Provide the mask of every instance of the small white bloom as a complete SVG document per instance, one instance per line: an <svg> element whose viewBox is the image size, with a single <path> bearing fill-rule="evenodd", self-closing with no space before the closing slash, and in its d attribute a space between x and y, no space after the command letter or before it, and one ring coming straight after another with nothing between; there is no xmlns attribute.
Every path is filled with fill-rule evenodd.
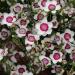
<svg viewBox="0 0 75 75"><path fill-rule="evenodd" d="M63 48L65 52L70 53L71 53L74 48L70 42L66 42L68 43L64 43Z"/></svg>
<svg viewBox="0 0 75 75"><path fill-rule="evenodd" d="M53 50L53 54L50 55L50 57L53 63L56 64L57 62L61 62L62 60L62 56L63 54L62 53L55 50L54 52Z"/></svg>
<svg viewBox="0 0 75 75"><path fill-rule="evenodd" d="M22 12L23 8L23 5L19 3L16 3L13 7L12 5L10 9L12 13L14 10L17 14L18 13Z"/></svg>
<svg viewBox="0 0 75 75"><path fill-rule="evenodd" d="M39 59L42 63L42 64L46 66L51 65L51 61L50 58L49 58L45 56L41 55L40 57L39 55Z"/></svg>
<svg viewBox="0 0 75 75"><path fill-rule="evenodd" d="M39 21L42 20L46 15L47 17L47 13L43 11L38 10L40 11L38 13L34 15L34 19Z"/></svg>
<svg viewBox="0 0 75 75"><path fill-rule="evenodd" d="M3 28L0 33L0 37L2 40L6 40L10 35L10 31L4 28Z"/></svg>
<svg viewBox="0 0 75 75"><path fill-rule="evenodd" d="M14 13L3 13L3 18L1 24L7 24L7 26L11 26L16 20L16 17Z"/></svg>
<svg viewBox="0 0 75 75"><path fill-rule="evenodd" d="M25 44L33 45L36 40L39 40L39 36L37 35L32 34L28 34L28 37L26 37L25 42Z"/></svg>
<svg viewBox="0 0 75 75"><path fill-rule="evenodd" d="M21 18L19 19L14 23L16 24L20 27L26 28L29 22L30 21L25 18Z"/></svg>
<svg viewBox="0 0 75 75"><path fill-rule="evenodd" d="M66 29L64 33L62 34L61 35L64 43L65 42L73 42L74 40L73 35L74 37L74 32L69 29Z"/></svg>
<svg viewBox="0 0 75 75"><path fill-rule="evenodd" d="M15 32L16 32L17 36L21 38L25 36L26 36L27 29L22 27L18 28L17 28Z"/></svg>
<svg viewBox="0 0 75 75"><path fill-rule="evenodd" d="M42 0L38 2L39 6L41 7L39 8L47 12L51 11L52 13L56 13L57 10L60 10L61 7L59 7L61 6L56 3L58 2L54 0L52 1L46 0Z"/></svg>
<svg viewBox="0 0 75 75"><path fill-rule="evenodd" d="M52 30L52 28L53 24L51 22L47 22L47 19L45 17L42 21L35 24L35 28L37 32L37 35L41 35L46 36L47 34L51 34Z"/></svg>
<svg viewBox="0 0 75 75"><path fill-rule="evenodd" d="M26 66L24 65L17 65L16 70L19 74L24 74L22 73L26 72Z"/></svg>

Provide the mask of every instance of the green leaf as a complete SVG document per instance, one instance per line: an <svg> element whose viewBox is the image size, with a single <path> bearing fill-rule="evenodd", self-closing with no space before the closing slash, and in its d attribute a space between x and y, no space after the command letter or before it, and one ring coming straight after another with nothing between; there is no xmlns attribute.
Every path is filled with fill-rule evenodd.
<svg viewBox="0 0 75 75"><path fill-rule="evenodd" d="M0 12L3 12L1 13L6 12L10 12L10 9L8 8L10 8L6 1L2 1L4 2L0 2Z"/></svg>
<svg viewBox="0 0 75 75"><path fill-rule="evenodd" d="M8 5L12 5L16 4L17 0L6 0L8 4Z"/></svg>

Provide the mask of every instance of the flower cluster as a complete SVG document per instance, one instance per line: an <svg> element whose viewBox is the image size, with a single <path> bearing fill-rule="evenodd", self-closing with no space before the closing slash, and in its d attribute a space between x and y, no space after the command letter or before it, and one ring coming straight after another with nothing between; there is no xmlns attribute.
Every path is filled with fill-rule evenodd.
<svg viewBox="0 0 75 75"><path fill-rule="evenodd" d="M48 71L46 74L44 73L43 75L55 74L59 75L63 75L65 73L70 75L74 75L75 63L75 10L74 6L75 1L71 2L71 3L66 0L33 0L29 1L25 0L13 0L13 2L9 0L2 0L0 1L2 4L4 3L8 5L8 9L7 11L6 7L4 9L4 5L0 6L3 8L1 9L0 7L0 64L3 69L4 69L2 72L4 71L5 74L0 74L3 75L41 75L41 74L39 73L44 72L49 69L50 69L49 71L50 73L48 74ZM68 67L71 66L70 68ZM8 11L9 10L9 13Z"/></svg>

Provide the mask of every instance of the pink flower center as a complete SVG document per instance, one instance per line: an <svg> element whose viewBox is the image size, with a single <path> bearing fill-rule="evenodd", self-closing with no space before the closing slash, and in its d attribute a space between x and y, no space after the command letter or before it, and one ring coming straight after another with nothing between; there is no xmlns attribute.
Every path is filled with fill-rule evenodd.
<svg viewBox="0 0 75 75"><path fill-rule="evenodd" d="M60 54L59 53L55 53L53 56L54 59L56 60L60 59Z"/></svg>
<svg viewBox="0 0 75 75"><path fill-rule="evenodd" d="M9 36L8 33L9 32L3 31L2 30L1 35L2 37L7 38Z"/></svg>
<svg viewBox="0 0 75 75"><path fill-rule="evenodd" d="M17 59L21 58L21 55L18 53L17 53L13 56Z"/></svg>
<svg viewBox="0 0 75 75"><path fill-rule="evenodd" d="M51 47L51 43L48 43L48 47L50 48Z"/></svg>
<svg viewBox="0 0 75 75"><path fill-rule="evenodd" d="M0 16L0 20L1 19L5 16Z"/></svg>
<svg viewBox="0 0 75 75"><path fill-rule="evenodd" d="M69 41L70 37L71 39L71 34L67 33L64 34L64 39L67 41Z"/></svg>
<svg viewBox="0 0 75 75"><path fill-rule="evenodd" d="M35 37L33 36L28 36L28 40L31 42L34 42L35 41Z"/></svg>
<svg viewBox="0 0 75 75"><path fill-rule="evenodd" d="M25 69L24 68L20 68L19 67L18 72L21 73L25 72Z"/></svg>
<svg viewBox="0 0 75 75"><path fill-rule="evenodd" d="M20 6L16 6L15 8L15 12L17 12L21 11L21 7Z"/></svg>
<svg viewBox="0 0 75 75"><path fill-rule="evenodd" d="M69 44L67 43L65 47L65 49L70 49L71 48Z"/></svg>
<svg viewBox="0 0 75 75"><path fill-rule="evenodd" d="M47 0L42 0L41 3L42 6L45 7Z"/></svg>
<svg viewBox="0 0 75 75"><path fill-rule="evenodd" d="M42 20L44 17L44 15L40 13L37 15L37 20Z"/></svg>
<svg viewBox="0 0 75 75"><path fill-rule="evenodd" d="M43 64L47 65L49 62L49 60L45 58L43 59L42 60Z"/></svg>
<svg viewBox="0 0 75 75"><path fill-rule="evenodd" d="M49 4L48 8L49 10L53 10L57 7L55 5L51 4Z"/></svg>
<svg viewBox="0 0 75 75"><path fill-rule="evenodd" d="M46 23L42 23L40 26L40 30L45 31L49 30L48 29L48 24Z"/></svg>
<svg viewBox="0 0 75 75"><path fill-rule="evenodd" d="M13 19L13 17L9 16L6 18L6 22L11 23L12 23Z"/></svg>
<svg viewBox="0 0 75 75"><path fill-rule="evenodd" d="M19 31L20 34L26 34L26 30L24 28L20 28Z"/></svg>
<svg viewBox="0 0 75 75"><path fill-rule="evenodd" d="M26 25L26 20L22 19L21 21L20 19L20 24L22 25Z"/></svg>

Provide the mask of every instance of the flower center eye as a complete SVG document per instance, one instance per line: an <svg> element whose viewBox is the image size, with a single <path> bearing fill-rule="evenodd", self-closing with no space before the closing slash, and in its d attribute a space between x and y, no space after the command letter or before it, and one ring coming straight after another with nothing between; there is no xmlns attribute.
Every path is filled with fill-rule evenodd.
<svg viewBox="0 0 75 75"><path fill-rule="evenodd" d="M49 62L49 60L45 58L43 59L42 60L43 64L46 64L46 66Z"/></svg>
<svg viewBox="0 0 75 75"><path fill-rule="evenodd" d="M45 31L49 30L48 29L48 24L44 23L43 22L40 26L40 30Z"/></svg>
<svg viewBox="0 0 75 75"><path fill-rule="evenodd" d="M69 44L66 44L65 49L70 49L71 48Z"/></svg>
<svg viewBox="0 0 75 75"><path fill-rule="evenodd" d="M21 7L20 6L16 6L14 10L16 11L14 12L17 12L21 11Z"/></svg>
<svg viewBox="0 0 75 75"><path fill-rule="evenodd" d="M20 22L21 25L26 25L26 20L23 20L23 18Z"/></svg>
<svg viewBox="0 0 75 75"><path fill-rule="evenodd" d="M59 53L55 53L53 56L54 59L57 60L60 58L60 54Z"/></svg>
<svg viewBox="0 0 75 75"><path fill-rule="evenodd" d="M46 4L46 2L48 0L42 0L41 4L44 8Z"/></svg>
<svg viewBox="0 0 75 75"><path fill-rule="evenodd" d="M57 7L55 5L51 4L49 4L48 8L49 10L53 10Z"/></svg>
<svg viewBox="0 0 75 75"><path fill-rule="evenodd" d="M21 57L22 56L18 53L17 53L14 55L16 59L20 59Z"/></svg>
<svg viewBox="0 0 75 75"><path fill-rule="evenodd" d="M37 18L38 20L42 20L44 17L44 15L40 13L41 14L38 14Z"/></svg>
<svg viewBox="0 0 75 75"><path fill-rule="evenodd" d="M69 40L71 37L72 36L68 33L65 33L64 36L65 40L68 41L69 41Z"/></svg>
<svg viewBox="0 0 75 75"><path fill-rule="evenodd" d="M11 23L12 23L13 19L14 18L10 16L6 18L6 22Z"/></svg>
<svg viewBox="0 0 75 75"><path fill-rule="evenodd" d="M35 41L35 37L33 36L29 36L28 39L30 42L34 42Z"/></svg>
<svg viewBox="0 0 75 75"><path fill-rule="evenodd" d="M4 31L2 31L1 34L3 37L8 37L8 33Z"/></svg>
<svg viewBox="0 0 75 75"><path fill-rule="evenodd" d="M19 67L18 72L21 73L25 72L25 69L24 68L20 68Z"/></svg>
<svg viewBox="0 0 75 75"><path fill-rule="evenodd" d="M19 31L20 34L26 34L26 30L24 28L20 28Z"/></svg>

